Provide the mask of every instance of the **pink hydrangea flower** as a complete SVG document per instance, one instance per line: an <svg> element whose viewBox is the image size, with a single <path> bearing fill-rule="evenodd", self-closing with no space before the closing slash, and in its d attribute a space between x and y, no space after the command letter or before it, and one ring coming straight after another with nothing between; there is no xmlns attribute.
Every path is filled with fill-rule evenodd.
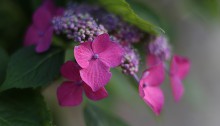
<svg viewBox="0 0 220 126"><path fill-rule="evenodd" d="M52 0L45 0L43 4L35 11L32 18L33 22L29 27L26 33L24 43L25 46L34 45L36 45L36 52L44 52L48 50L51 44L53 32L53 28L51 22L53 16L59 15L63 13L63 9L61 8L59 8L54 5Z"/></svg>
<svg viewBox="0 0 220 126"><path fill-rule="evenodd" d="M90 99L95 101L100 100L108 96L108 94L105 88L101 88L98 90L94 92L86 83L82 81L81 77L79 72L81 68L80 67L78 64L71 61L67 61L61 68L61 73L63 76L64 77L68 79L69 80L64 82L58 87L57 91L57 95L59 103L62 106L75 106L79 105L82 101L83 90L84 91L85 91L86 96Z"/></svg>
<svg viewBox="0 0 220 126"><path fill-rule="evenodd" d="M122 47L118 44L114 42L111 41L108 34L103 34L96 37L93 42L90 42L90 41L82 43L74 48L74 55L77 62L82 68L82 70L80 70L80 74L82 78L83 81L91 87L93 91L97 91L108 83L111 77L110 68L116 67L117 66L121 64L122 57L124 52Z"/></svg>
<svg viewBox="0 0 220 126"><path fill-rule="evenodd" d="M142 77L139 83L139 94L140 96L145 102L153 111L156 115L158 115L160 114L164 104L164 96L162 91L160 87L160 86L163 82L165 78L165 74L163 66L163 64L161 63L158 64L151 67L143 73Z"/></svg>
<svg viewBox="0 0 220 126"><path fill-rule="evenodd" d="M171 86L174 98L174 99L176 102L180 100L184 93L184 88L182 82L182 81L186 76L187 75L188 75L190 68L190 62L187 58L176 55L175 54L172 58L170 68L170 76Z"/></svg>
<svg viewBox="0 0 220 126"><path fill-rule="evenodd" d="M175 54L172 58L170 66L170 73L169 73L171 85L172 90L174 99L177 102L181 99L184 93L184 88L182 82L183 79L188 75L190 68L190 62L187 58L176 55ZM151 55L151 54L147 56L147 66L153 66L157 64L162 62L163 64L163 61L159 60L155 55ZM163 69L165 69L164 67Z"/></svg>

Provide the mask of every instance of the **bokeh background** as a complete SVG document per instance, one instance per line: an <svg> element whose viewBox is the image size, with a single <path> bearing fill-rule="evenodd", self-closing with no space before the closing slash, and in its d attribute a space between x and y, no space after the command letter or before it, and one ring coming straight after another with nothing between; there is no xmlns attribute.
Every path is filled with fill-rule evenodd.
<svg viewBox="0 0 220 126"><path fill-rule="evenodd" d="M104 109L111 108L110 111L116 114L125 120L132 126L220 126L220 120L220 66L220 1L216 0L128 0L131 2L140 3L139 6L132 6L137 13L145 18L150 20L154 23L161 26L166 31L172 45L175 53L189 57L192 63L192 67L190 75L184 82L186 92L181 102L175 103L172 98L171 91L168 80L163 86L166 99L164 108L161 116L156 117L147 106L139 97L138 93L132 85L134 81L116 71L114 71L113 77L109 85L110 94L110 98L96 103L103 107ZM0 45L6 48L6 49L11 55L15 49L20 46L26 29L31 20L31 14L36 6L30 6L30 1L28 2L24 0L0 0ZM60 82L58 81L42 91L52 111L57 126L85 126L82 110L83 106L68 108L62 108L58 106L56 98L56 89Z"/></svg>

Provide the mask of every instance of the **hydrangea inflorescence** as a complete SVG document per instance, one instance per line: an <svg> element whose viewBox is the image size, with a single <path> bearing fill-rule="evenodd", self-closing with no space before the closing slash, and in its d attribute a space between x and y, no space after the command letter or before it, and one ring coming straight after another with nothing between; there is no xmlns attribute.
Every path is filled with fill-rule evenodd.
<svg viewBox="0 0 220 126"><path fill-rule="evenodd" d="M172 91L175 101L179 101L181 98L184 92L182 81L189 72L190 67L190 63L188 59L184 57L172 54L170 46L165 36L153 36L126 22L120 17L108 12L101 7L87 4L71 4L63 11L54 5L51 0L45 0L42 6L38 8L33 17L33 23L28 30L24 44L29 45L33 44L37 46L36 51L39 52L44 52L49 49L53 33L57 35L65 35L67 39L73 40L75 42L80 44L74 47L74 57L76 61L67 61L61 69L61 75L70 80L62 82L57 91L57 96L61 106L74 106L79 105L82 101L82 95L84 90L87 97L92 100L100 100L109 96L104 86L110 81L112 74L109 69L119 66L121 67L123 73L135 78L138 82L140 96L150 107L154 111L156 115L159 115L164 105L164 97L163 92L160 86L164 81L166 72L168 72L170 78ZM135 45L147 46L146 53L146 70L139 70L139 65L142 60ZM136 75L142 71L143 73L140 78ZM41 23L40 18L46 18ZM167 64L171 58L171 65ZM149 36L154 39L147 40ZM50 9L52 5L56 9Z"/></svg>
<svg viewBox="0 0 220 126"><path fill-rule="evenodd" d="M67 38L72 39L76 42L80 42L91 41L97 36L104 33L107 33L106 29L101 25L98 25L93 17L88 13L84 12L80 12L79 9L71 7L70 7L64 12L63 16L58 16L54 18L52 22L55 30L57 34L61 33L66 34Z"/></svg>

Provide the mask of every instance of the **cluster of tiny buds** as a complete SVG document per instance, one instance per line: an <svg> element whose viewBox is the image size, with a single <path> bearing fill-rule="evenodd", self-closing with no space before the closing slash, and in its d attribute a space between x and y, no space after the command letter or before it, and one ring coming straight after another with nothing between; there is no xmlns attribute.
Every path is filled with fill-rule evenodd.
<svg viewBox="0 0 220 126"><path fill-rule="evenodd" d="M163 36L158 36L160 37L156 37L153 41L151 41L148 46L149 53L154 55L156 56L160 59L164 61L167 60L169 60L171 56L171 47L167 41L167 39Z"/></svg>
<svg viewBox="0 0 220 126"><path fill-rule="evenodd" d="M122 73L123 72L125 74L133 75L138 72L139 64L139 56L136 50L130 47L125 47L124 49L125 53L123 58L121 62Z"/></svg>
<svg viewBox="0 0 220 126"><path fill-rule="evenodd" d="M72 10L66 10L63 16L57 17L55 17L52 21L55 32L58 34L62 33L67 35L67 38L72 39L77 42L91 41L97 36L104 33L107 33L107 30L102 25L98 25L91 15L87 13L74 13L74 11Z"/></svg>
<svg viewBox="0 0 220 126"><path fill-rule="evenodd" d="M136 27L127 23L126 23L122 21L119 24L118 28L119 30L117 32L117 36L120 40L125 41L131 44L140 42L144 35L144 33Z"/></svg>

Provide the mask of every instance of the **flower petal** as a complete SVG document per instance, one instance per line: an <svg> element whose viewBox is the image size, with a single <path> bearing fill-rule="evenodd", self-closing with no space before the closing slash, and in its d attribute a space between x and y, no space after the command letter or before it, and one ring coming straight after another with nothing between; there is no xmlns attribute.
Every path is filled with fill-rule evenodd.
<svg viewBox="0 0 220 126"><path fill-rule="evenodd" d="M25 46L34 45L37 43L40 38L38 34L38 29L33 25L29 26L29 27L25 35L24 42L24 44Z"/></svg>
<svg viewBox="0 0 220 126"><path fill-rule="evenodd" d="M56 7L53 1L54 0L44 0L44 2L42 6L44 7L52 14L56 11Z"/></svg>
<svg viewBox="0 0 220 126"><path fill-rule="evenodd" d="M115 67L121 64L122 59L124 54L124 49L118 44L113 42L109 42L111 43L107 46L109 47L104 50L106 51L104 51L100 53L99 52L99 57L101 61L105 63L107 66L111 67Z"/></svg>
<svg viewBox="0 0 220 126"><path fill-rule="evenodd" d="M36 47L36 52L40 53L43 52L47 51L50 47L52 39L53 32L53 28L51 27L49 27L49 28L44 34L42 37L42 39L39 39L39 40Z"/></svg>
<svg viewBox="0 0 220 126"><path fill-rule="evenodd" d="M43 30L41 31L46 31L44 30L48 29L49 26L51 26L52 15L51 14L47 9L46 7L42 6L38 8L35 12L33 16L33 22L34 24L37 28Z"/></svg>
<svg viewBox="0 0 220 126"><path fill-rule="evenodd" d="M56 6L55 5L53 1L54 0L44 0L44 2L42 6L46 8L51 14L51 15L56 16L62 15L64 11L64 9Z"/></svg>
<svg viewBox="0 0 220 126"><path fill-rule="evenodd" d="M62 65L61 70L61 72L62 76L72 81L80 81L81 79L79 71L81 69L78 64L72 61L67 61L66 63Z"/></svg>
<svg viewBox="0 0 220 126"><path fill-rule="evenodd" d="M55 16L59 16L63 14L64 12L64 8L59 7L55 9L57 10L56 11Z"/></svg>
<svg viewBox="0 0 220 126"><path fill-rule="evenodd" d="M100 100L107 97L108 95L108 94L105 88L102 88L95 92L93 91L92 90L87 84L85 84L83 85L86 96L90 99L95 101Z"/></svg>
<svg viewBox="0 0 220 126"><path fill-rule="evenodd" d="M89 65L88 67L81 70L80 69L80 74L82 79L85 83L91 87L94 92L97 91L106 85L109 81L111 77L111 73L109 71L110 69L105 64L98 60L91 60Z"/></svg>
<svg viewBox="0 0 220 126"><path fill-rule="evenodd" d="M57 95L59 103L62 106L75 106L79 105L82 101L82 96L83 90L81 86L74 84L74 82L63 82L62 85L59 86L57 90Z"/></svg>
<svg viewBox="0 0 220 126"><path fill-rule="evenodd" d="M92 42L85 42L79 45L80 46L75 46L74 51L74 55L77 62L82 68L87 68L89 64L89 62L91 59L93 55L92 47L91 46Z"/></svg>
<svg viewBox="0 0 220 126"><path fill-rule="evenodd" d="M163 65L163 63L160 63L151 67L143 73L142 77L140 81L140 85L154 86L158 86L163 83L163 82L165 79L165 73Z"/></svg>
<svg viewBox="0 0 220 126"><path fill-rule="evenodd" d="M106 50L109 46L109 44L111 44L109 35L107 33L103 33L105 34L102 34L96 37L94 40L92 44L92 48L94 53L98 54Z"/></svg>
<svg viewBox="0 0 220 126"><path fill-rule="evenodd" d="M148 54L146 60L147 66L150 67L157 64L161 62L161 60L159 58L152 54Z"/></svg>
<svg viewBox="0 0 220 126"><path fill-rule="evenodd" d="M144 87L139 86L139 91L143 92L140 95L145 102L153 111L156 115L159 115L160 114L164 104L164 96L162 90L161 91L160 87L157 87L147 86L143 88Z"/></svg>
<svg viewBox="0 0 220 126"><path fill-rule="evenodd" d="M174 55L171 62L171 66L170 69L171 75L176 75L182 79L183 79L187 76L185 75L188 75L190 68L190 62L188 58L187 60L187 58L176 55Z"/></svg>
<svg viewBox="0 0 220 126"><path fill-rule="evenodd" d="M178 102L182 97L184 93L184 89L181 79L177 76L170 76L171 85L173 96L175 101Z"/></svg>

